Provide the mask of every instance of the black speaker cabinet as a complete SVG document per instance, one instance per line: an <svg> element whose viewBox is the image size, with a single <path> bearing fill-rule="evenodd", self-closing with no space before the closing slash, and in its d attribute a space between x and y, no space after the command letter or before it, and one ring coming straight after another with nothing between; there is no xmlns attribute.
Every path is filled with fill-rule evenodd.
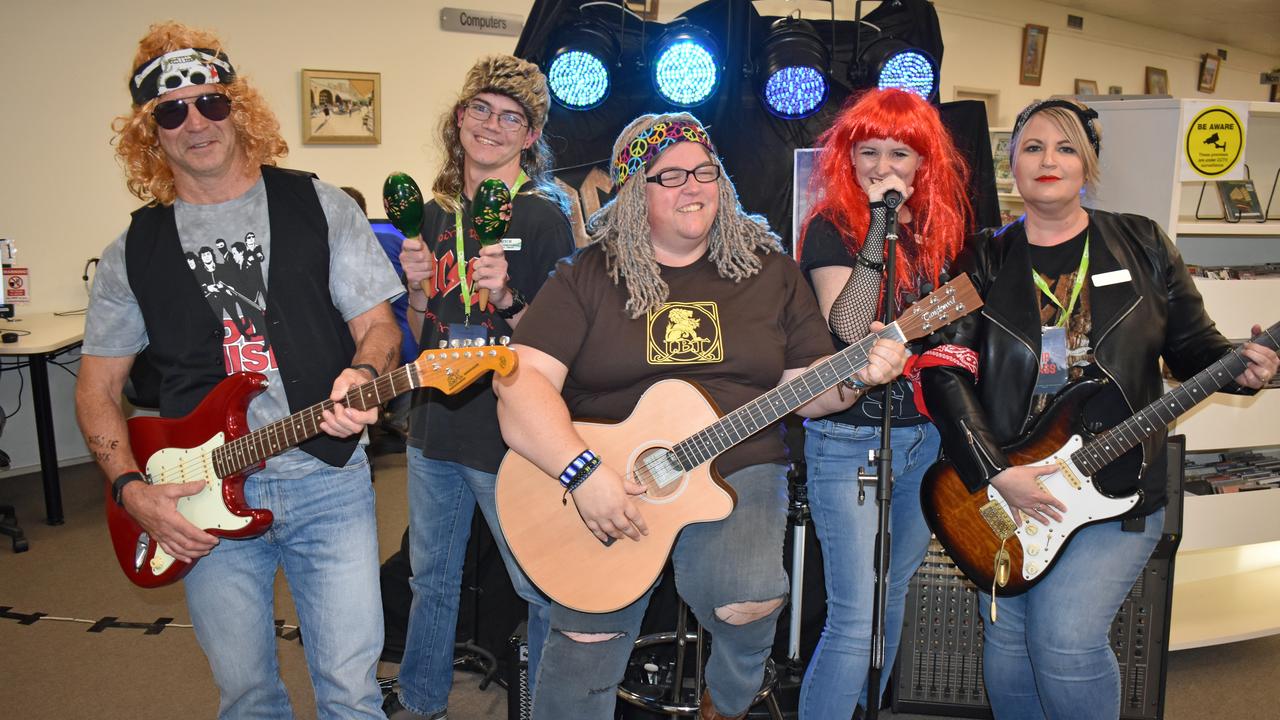
<svg viewBox="0 0 1280 720"><path fill-rule="evenodd" d="M983 684L983 608L973 584L966 579L935 540L911 583L906 602L903 633L893 687L893 710L897 712L979 718L992 718ZM1170 437L1168 452L1169 499L1162 536L1152 556L1117 613L1111 629L1111 644L1118 658L1122 679L1121 720L1159 720L1163 717L1174 558L1182 530L1182 487L1185 447L1183 436Z"/></svg>

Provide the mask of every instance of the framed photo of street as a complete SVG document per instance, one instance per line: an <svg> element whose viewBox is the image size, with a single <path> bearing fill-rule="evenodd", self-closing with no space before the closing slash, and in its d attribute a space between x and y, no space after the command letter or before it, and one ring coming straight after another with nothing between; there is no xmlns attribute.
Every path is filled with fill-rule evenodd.
<svg viewBox="0 0 1280 720"><path fill-rule="evenodd" d="M302 134L304 144L379 144L381 136L381 102L380 73L303 69L301 73Z"/></svg>
<svg viewBox="0 0 1280 720"><path fill-rule="evenodd" d="M1206 93L1213 93L1216 87L1216 82L1221 60L1216 54L1206 54L1202 56L1202 62L1199 75L1198 86L1198 91Z"/></svg>
<svg viewBox="0 0 1280 720"><path fill-rule="evenodd" d="M1027 85L1040 86L1047 42L1048 29L1046 26L1028 24L1024 27L1021 58L1020 84Z"/></svg>

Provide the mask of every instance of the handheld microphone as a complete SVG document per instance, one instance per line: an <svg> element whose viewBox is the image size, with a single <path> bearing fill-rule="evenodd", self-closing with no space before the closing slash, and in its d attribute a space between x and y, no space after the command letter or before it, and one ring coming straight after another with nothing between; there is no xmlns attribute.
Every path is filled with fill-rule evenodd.
<svg viewBox="0 0 1280 720"><path fill-rule="evenodd" d="M889 209L896 209L903 201L903 197L902 193L896 190L887 190L884 194L882 200Z"/></svg>

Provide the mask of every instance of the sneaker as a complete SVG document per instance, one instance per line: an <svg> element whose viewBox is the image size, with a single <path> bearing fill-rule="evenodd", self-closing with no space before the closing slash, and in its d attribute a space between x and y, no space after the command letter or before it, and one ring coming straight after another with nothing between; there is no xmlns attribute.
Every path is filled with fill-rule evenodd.
<svg viewBox="0 0 1280 720"><path fill-rule="evenodd" d="M447 720L447 709L439 711L430 715L424 715L416 713L404 707L399 700L398 692L389 694L383 704L383 711L389 720Z"/></svg>

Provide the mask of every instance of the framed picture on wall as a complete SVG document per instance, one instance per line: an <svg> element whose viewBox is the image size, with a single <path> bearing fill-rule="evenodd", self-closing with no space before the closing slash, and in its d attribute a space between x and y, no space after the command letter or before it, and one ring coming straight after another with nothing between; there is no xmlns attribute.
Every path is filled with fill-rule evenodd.
<svg viewBox="0 0 1280 720"><path fill-rule="evenodd" d="M1206 54L1202 56L1202 63L1200 69L1198 85L1198 91L1206 93L1210 93L1214 92L1221 60L1216 54Z"/></svg>
<svg viewBox="0 0 1280 720"><path fill-rule="evenodd" d="M1014 181L1010 163L1010 146L1012 133L1008 131L990 131L990 144L992 151L995 182L998 191L1008 192L1013 189Z"/></svg>
<svg viewBox="0 0 1280 720"><path fill-rule="evenodd" d="M1114 85L1108 87L1108 95L1119 95L1123 94L1123 90L1122 86Z"/></svg>
<svg viewBox="0 0 1280 720"><path fill-rule="evenodd" d="M1074 94L1079 95L1096 95L1100 92L1096 81L1076 78L1074 82Z"/></svg>
<svg viewBox="0 0 1280 720"><path fill-rule="evenodd" d="M1044 60L1047 42L1048 28L1044 26L1029 24L1024 27L1021 58L1020 84L1039 86L1041 82Z"/></svg>
<svg viewBox="0 0 1280 720"><path fill-rule="evenodd" d="M1168 75L1165 69L1147 66L1145 70L1145 93L1149 95L1168 95Z"/></svg>
<svg viewBox="0 0 1280 720"><path fill-rule="evenodd" d="M380 144L381 97L379 73L303 69L301 75L302 133L304 144Z"/></svg>

